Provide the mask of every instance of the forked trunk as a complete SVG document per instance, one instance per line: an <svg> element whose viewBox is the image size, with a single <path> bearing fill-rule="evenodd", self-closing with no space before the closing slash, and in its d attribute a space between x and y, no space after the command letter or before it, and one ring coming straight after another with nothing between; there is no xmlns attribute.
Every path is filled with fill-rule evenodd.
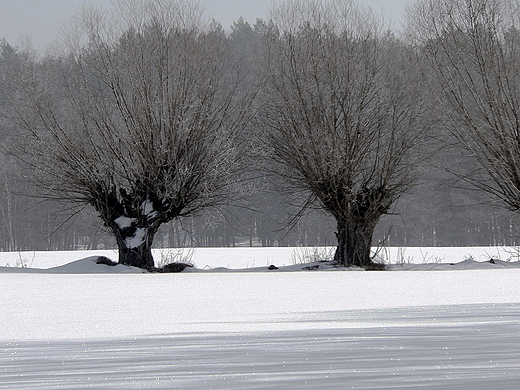
<svg viewBox="0 0 520 390"><path fill-rule="evenodd" d="M376 222L366 222L338 220L337 222L338 230L336 234L338 243L334 259L337 264L343 266L356 266L366 268L370 268L373 264L370 254L373 235L376 224Z"/></svg>

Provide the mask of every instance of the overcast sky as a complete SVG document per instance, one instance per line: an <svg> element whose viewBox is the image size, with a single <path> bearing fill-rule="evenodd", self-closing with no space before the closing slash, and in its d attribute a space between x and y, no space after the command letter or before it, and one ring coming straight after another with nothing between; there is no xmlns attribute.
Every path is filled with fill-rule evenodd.
<svg viewBox="0 0 520 390"><path fill-rule="evenodd" d="M77 12L80 6L86 2L96 6L110 7L110 0L0 0L0 39L4 38L13 45L19 45L25 40L30 39L34 47L41 49L49 44L57 35L61 24ZM199 0L209 15L221 22L226 29L241 16L248 21L253 22L258 18L266 18L268 10L273 0ZM401 18L407 0L361 0L361 2L367 4L384 13L385 17L398 22Z"/></svg>

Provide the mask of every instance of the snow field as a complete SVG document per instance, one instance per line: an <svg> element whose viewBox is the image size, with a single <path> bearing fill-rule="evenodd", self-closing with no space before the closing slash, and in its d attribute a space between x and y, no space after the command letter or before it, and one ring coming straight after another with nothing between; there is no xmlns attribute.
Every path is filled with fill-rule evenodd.
<svg viewBox="0 0 520 390"><path fill-rule="evenodd" d="M236 334L201 334L158 336L99 341L56 341L44 344L35 342L11 343L1 349L10 357L7 363L2 362L1 389L84 389L88 388L133 389L363 389L466 389L470 390L517 389L520 370L516 353L512 346L518 342L518 326L506 323L501 324L498 333L496 324L480 315L482 307L462 306L450 314L453 320L463 312L462 321L469 311L476 322L447 328L424 325L411 327L400 326L369 328ZM486 307L489 314L499 316L512 308L502 305ZM428 315L432 312L410 311L412 315ZM393 311L379 311L380 316L394 315Z"/></svg>
<svg viewBox="0 0 520 390"><path fill-rule="evenodd" d="M285 272L146 274L60 274L0 273L0 389L295 389L482 389L517 390L520 379L520 269L407 272Z"/></svg>
<svg viewBox="0 0 520 390"><path fill-rule="evenodd" d="M167 259L181 260L185 259L190 260L200 269L223 267L234 269L250 268L266 266L273 264L277 266L286 266L301 262L307 263L313 261L313 257L333 254L334 247L236 247L234 248L188 248L154 249L153 254L157 263ZM459 262L470 258L479 262L487 261L492 258L504 261L520 261L520 248L516 247L389 247L378 249L378 257L387 263L394 264L428 264ZM60 266L82 258L93 256L105 256L117 262L117 250L102 250L84 251L72 251L50 252L41 251L17 252L0 252L0 266L14 267L24 265L30 268L50 268Z"/></svg>

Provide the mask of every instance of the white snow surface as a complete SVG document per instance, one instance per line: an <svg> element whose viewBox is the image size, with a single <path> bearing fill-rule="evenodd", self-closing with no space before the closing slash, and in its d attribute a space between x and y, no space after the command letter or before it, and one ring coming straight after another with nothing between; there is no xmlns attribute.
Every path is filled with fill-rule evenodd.
<svg viewBox="0 0 520 390"><path fill-rule="evenodd" d="M95 258L91 252L50 252L40 259L40 253L1 255L0 264L32 261L33 268L0 267L0 389L380 389L479 389L518 390L520 381L520 270L518 262L496 254L497 248L488 248L481 259L474 248L448 251L443 263L413 264L406 262L389 266L394 272L344 272L325 263L285 265L276 247L258 254L255 249L233 248L239 257L249 251L249 263L233 273L223 268L235 263L212 260L213 270L191 270L178 274L152 274L120 265L113 267L95 264ZM229 256L231 249L214 251L196 250L193 261L198 265L200 253ZM266 264L278 264L280 269L269 271ZM304 266L316 267L318 271L303 271Z"/></svg>
<svg viewBox="0 0 520 390"><path fill-rule="evenodd" d="M155 260L160 262L162 257L169 258L174 257L179 260L186 256L198 269L210 269L222 267L232 269L241 269L268 266L272 264L278 266L287 266L297 263L307 263L313 261L314 255L333 254L334 247L303 248L285 247L238 247L234 248L190 248L154 249L153 253ZM458 263L471 258L477 262L482 263L494 259L509 262L518 262L520 258L520 247L500 247L391 247L378 250L378 257L391 264L397 264L403 267L407 267L413 264L428 264L438 267L443 264ZM14 267L23 264L31 268L51 268L70 263L79 259L95 256L105 256L117 261L117 250L105 250L85 251L71 251L49 252L42 251L12 252L0 252L0 266Z"/></svg>
<svg viewBox="0 0 520 390"><path fill-rule="evenodd" d="M143 214L146 215L152 214L154 211L153 203L148 199L149 200L144 201L141 206Z"/></svg>
<svg viewBox="0 0 520 390"><path fill-rule="evenodd" d="M129 227L133 224L132 223L136 221L136 219L127 217L125 216L121 216L114 220L114 221L118 226L120 229L124 229Z"/></svg>

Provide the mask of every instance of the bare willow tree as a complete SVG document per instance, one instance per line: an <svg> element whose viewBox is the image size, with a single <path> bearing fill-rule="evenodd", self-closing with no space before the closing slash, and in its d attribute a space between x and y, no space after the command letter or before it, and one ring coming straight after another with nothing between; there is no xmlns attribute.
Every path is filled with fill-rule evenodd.
<svg viewBox="0 0 520 390"><path fill-rule="evenodd" d="M21 127L26 158L36 170L36 179L50 196L93 206L116 239L119 250L119 263L153 270L154 266L151 250L154 235L161 224L225 204L243 191L240 134L247 120L249 100L243 89L224 33L219 25L205 23L199 6L183 1L116 1L116 11L110 14L86 8L75 22L76 33L68 36L68 47L62 54L40 60L22 61L5 72L4 79L17 115L13 117Z"/></svg>
<svg viewBox="0 0 520 390"><path fill-rule="evenodd" d="M430 88L444 118L445 125L468 151L476 158L488 176L462 176L465 180L498 197L512 210L520 211L520 7L518 1L500 0L420 0L414 2L407 10L409 36L416 44L427 65L425 73L430 81Z"/></svg>
<svg viewBox="0 0 520 390"><path fill-rule="evenodd" d="M418 96L419 83L406 48L389 33L383 33L381 21L368 9L353 1L287 1L273 12L273 20L265 34L264 45L264 64L266 86L263 93L264 107L264 125L269 134L270 153L276 170L285 180L293 193L332 215L336 220L338 245L335 256L337 264L373 267L371 248L374 228L382 215L388 213L393 203L414 184L416 156L414 152L420 139L422 121L420 100Z"/></svg>

